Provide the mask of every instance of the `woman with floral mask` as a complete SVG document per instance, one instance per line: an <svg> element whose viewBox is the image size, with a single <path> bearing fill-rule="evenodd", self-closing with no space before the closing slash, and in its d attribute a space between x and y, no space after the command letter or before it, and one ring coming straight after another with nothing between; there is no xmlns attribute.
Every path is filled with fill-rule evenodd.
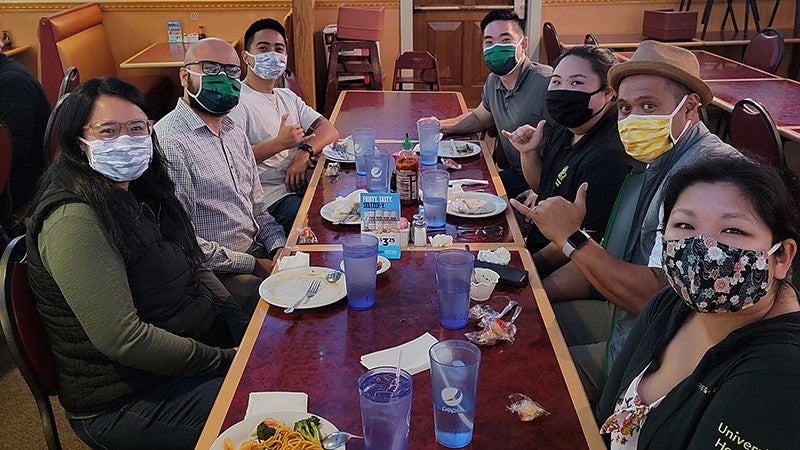
<svg viewBox="0 0 800 450"><path fill-rule="evenodd" d="M49 336L57 365L59 398L75 431L89 446L103 448L193 448L249 319L209 270L201 268L202 255L191 224L174 193L174 185L168 177L143 96L136 88L116 78L91 79L74 90L64 103L58 122L59 153L43 178L28 228L27 245L30 284L36 297L42 322Z"/></svg>
<svg viewBox="0 0 800 450"><path fill-rule="evenodd" d="M572 202L580 189L587 190L584 184L588 183L588 210L581 227L596 241L600 241L620 186L633 163L625 154L617 132L617 111L614 91L607 83L607 73L616 60L610 50L594 46L572 47L556 60L546 95L546 104L549 115L556 123L549 136L544 136L545 120L535 125L524 125L512 132L503 129L503 133L520 153L523 172L528 183L534 193L523 204L512 199L512 204L523 214L555 197L562 197ZM525 241L537 265L540 275L545 276L570 261L563 249L547 239L534 223Z"/></svg>
<svg viewBox="0 0 800 450"><path fill-rule="evenodd" d="M719 448L800 448L796 407L800 398L800 306L797 293L787 279L797 248L797 210L777 170L740 158L710 157L680 170L671 177L665 190L663 264L670 286L658 292L641 313L609 375L596 415L603 433L610 437L611 449L656 448L706 449Z"/></svg>

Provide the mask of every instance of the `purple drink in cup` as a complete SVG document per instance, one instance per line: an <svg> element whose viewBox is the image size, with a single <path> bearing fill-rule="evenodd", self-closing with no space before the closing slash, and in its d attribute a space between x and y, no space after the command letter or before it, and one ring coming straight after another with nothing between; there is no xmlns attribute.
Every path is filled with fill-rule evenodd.
<svg viewBox="0 0 800 450"><path fill-rule="evenodd" d="M397 368L388 366L373 369L362 375L358 380L361 414L366 450L407 450L410 425L410 419L413 385L411 374L401 369L399 381L397 377Z"/></svg>

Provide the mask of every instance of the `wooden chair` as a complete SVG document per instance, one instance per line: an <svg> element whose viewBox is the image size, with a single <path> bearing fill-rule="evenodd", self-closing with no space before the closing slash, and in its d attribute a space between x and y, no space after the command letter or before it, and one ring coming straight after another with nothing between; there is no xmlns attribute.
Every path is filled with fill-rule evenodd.
<svg viewBox="0 0 800 450"><path fill-rule="evenodd" d="M348 89L383 90L383 76L376 41L346 41L336 40L331 44L330 57L326 87L325 116L329 117L341 91Z"/></svg>
<svg viewBox="0 0 800 450"><path fill-rule="evenodd" d="M28 281L27 264L24 260L26 253L26 241L24 235L16 238L7 245L0 261L0 323L13 360L31 391L35 399L44 431L48 450L61 450L60 444L50 397L56 395L56 383L57 375L55 363L48 336L44 329L37 311L36 302Z"/></svg>
<svg viewBox="0 0 800 450"><path fill-rule="evenodd" d="M303 98L303 91L301 86L294 72L287 68L284 73L279 79L278 84L281 87L288 88L301 98Z"/></svg>
<svg viewBox="0 0 800 450"><path fill-rule="evenodd" d="M434 91L440 90L440 82L438 70L438 62L435 56L426 51L408 51L399 55L395 62L395 68L393 80L393 90L398 91L404 90L404 84L410 84L413 91L417 85L427 85L427 90ZM404 69L412 71L412 75L407 77L401 75Z"/></svg>
<svg viewBox="0 0 800 450"><path fill-rule="evenodd" d="M545 49L547 64L552 66L557 58L560 56L563 51L563 47L559 39L554 25L550 22L545 22L543 25L542 41Z"/></svg>
<svg viewBox="0 0 800 450"><path fill-rule="evenodd" d="M744 63L770 73L774 73L781 61L784 50L784 38L782 34L779 30L772 28L765 28L750 41L745 50L743 58Z"/></svg>
<svg viewBox="0 0 800 450"><path fill-rule="evenodd" d="M57 127L56 126L59 115L63 104L70 94L71 93L66 93L58 99L49 116L45 131L43 143L43 161L47 167L54 159L58 151Z"/></svg>
<svg viewBox="0 0 800 450"><path fill-rule="evenodd" d="M584 41L584 45L588 45L599 46L598 40L597 39L595 35L591 33L586 33Z"/></svg>
<svg viewBox="0 0 800 450"><path fill-rule="evenodd" d="M69 93L77 87L80 83L80 76L79 71L76 67L72 66L67 69L60 85L59 92L59 98L63 97L64 95Z"/></svg>
<svg viewBox="0 0 800 450"><path fill-rule="evenodd" d="M71 8L40 19L38 28L40 68L42 85L52 106L59 100L59 90L67 68L76 66L84 79L111 76L118 76L118 70L112 52L108 34L103 24L103 14L98 4L91 3ZM142 90L153 112L153 118L158 119L175 107L179 93L176 85L169 77L156 75L134 77L126 76L121 78Z"/></svg>
<svg viewBox="0 0 800 450"><path fill-rule="evenodd" d="M736 103L731 113L729 129L730 143L743 154L765 164L769 164L779 168L786 167L782 142L779 132L769 112L756 100L746 98Z"/></svg>

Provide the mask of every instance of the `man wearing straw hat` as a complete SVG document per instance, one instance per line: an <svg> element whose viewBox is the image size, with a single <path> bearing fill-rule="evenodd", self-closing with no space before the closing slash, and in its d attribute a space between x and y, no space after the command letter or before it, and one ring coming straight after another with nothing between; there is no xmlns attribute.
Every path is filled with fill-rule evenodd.
<svg viewBox="0 0 800 450"><path fill-rule="evenodd" d="M678 169L705 155L722 153L736 156L738 152L711 133L700 120L699 108L713 99L712 91L699 77L699 63L689 50L654 41L643 41L629 61L613 66L608 74L610 84L618 92L619 132L626 152L638 161L627 176L619 193L602 242L592 241L580 228L586 209L586 184L580 187L574 202L560 197L547 199L531 210L513 199L514 206L533 220L546 237L563 248L571 262L542 280L590 400L601 390L604 375L616 356L636 317L656 291L667 284L661 266L660 214L663 200L662 189L666 179Z"/></svg>

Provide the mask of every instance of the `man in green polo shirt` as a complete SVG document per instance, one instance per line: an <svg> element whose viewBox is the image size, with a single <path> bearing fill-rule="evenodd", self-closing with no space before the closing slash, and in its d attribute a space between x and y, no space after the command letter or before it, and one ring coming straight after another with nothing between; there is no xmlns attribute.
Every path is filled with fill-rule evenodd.
<svg viewBox="0 0 800 450"><path fill-rule="evenodd" d="M546 116L545 96L552 71L550 67L532 62L526 55L529 43L524 33L524 22L512 10L495 10L488 13L481 22L484 58L490 73L484 85L481 104L472 110L457 117L441 120L441 132L447 134L468 134L483 131L494 127L498 130L515 130L524 124L536 124ZM508 196L512 198L529 189L522 173L519 152L511 145L506 137L501 134L496 138L501 140L503 150L510 167L504 170L500 174Z"/></svg>

